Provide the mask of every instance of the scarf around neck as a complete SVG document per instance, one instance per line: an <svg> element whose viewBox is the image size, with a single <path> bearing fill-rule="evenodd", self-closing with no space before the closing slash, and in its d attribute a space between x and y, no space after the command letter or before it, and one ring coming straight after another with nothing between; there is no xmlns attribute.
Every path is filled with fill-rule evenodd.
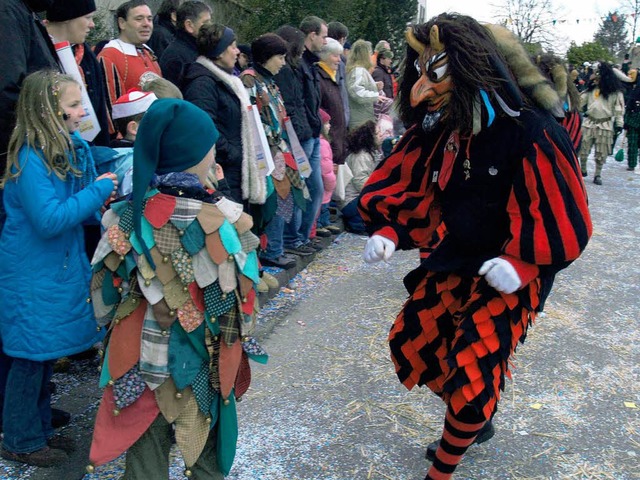
<svg viewBox="0 0 640 480"><path fill-rule="evenodd" d="M213 76L222 82L234 92L240 102L241 108L241 129L243 157L242 162L242 197L251 203L258 204L264 204L266 197L266 179L260 173L258 169L253 136L251 132L250 115L248 107L251 105L248 93L245 88L240 79L226 72L204 56L199 56L196 61L213 74Z"/></svg>

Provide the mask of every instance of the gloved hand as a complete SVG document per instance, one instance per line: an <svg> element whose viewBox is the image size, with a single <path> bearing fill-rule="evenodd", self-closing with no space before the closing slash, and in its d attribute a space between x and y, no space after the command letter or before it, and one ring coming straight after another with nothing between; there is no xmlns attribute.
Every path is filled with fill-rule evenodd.
<svg viewBox="0 0 640 480"><path fill-rule="evenodd" d="M388 261L395 251L395 245L393 241L381 235L374 235L368 239L363 254L363 258L366 263L374 263L381 260Z"/></svg>
<svg viewBox="0 0 640 480"><path fill-rule="evenodd" d="M520 288L522 284L521 280L513 265L508 261L500 257L495 258L485 261L479 270L477 274L485 276L487 283L497 290L501 292L509 294L514 292Z"/></svg>

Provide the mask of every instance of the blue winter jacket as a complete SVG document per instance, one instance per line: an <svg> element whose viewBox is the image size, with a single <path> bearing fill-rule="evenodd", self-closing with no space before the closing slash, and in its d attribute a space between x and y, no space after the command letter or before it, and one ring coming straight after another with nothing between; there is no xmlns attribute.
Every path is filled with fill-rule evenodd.
<svg viewBox="0 0 640 480"><path fill-rule="evenodd" d="M8 217L0 238L0 331L4 352L10 356L38 361L50 360L84 351L102 338L102 333L96 324L90 299L90 267L85 252L82 222L96 213L110 194L114 186L110 179L100 180L73 194L72 180L62 181L54 173L49 171L41 158L33 149L23 146L19 152L18 158L22 171L17 179L8 181L4 190L4 206Z"/></svg>

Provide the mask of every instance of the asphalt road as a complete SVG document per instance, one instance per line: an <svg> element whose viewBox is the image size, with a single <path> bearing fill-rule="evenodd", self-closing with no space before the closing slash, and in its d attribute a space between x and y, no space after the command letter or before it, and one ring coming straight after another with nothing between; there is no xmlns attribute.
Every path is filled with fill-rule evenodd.
<svg viewBox="0 0 640 480"><path fill-rule="evenodd" d="M271 356L267 366L253 364L253 385L239 405L240 434L238 452L229 480L416 480L424 478L429 464L424 458L424 446L441 434L444 406L428 389L406 390L396 379L386 343L387 331L406 297L401 278L417 264L416 252L397 252L389 263L369 266L359 259L366 238L344 233L270 302L266 304L260 318L260 338ZM555 288L547 303L546 318L539 318L514 358L513 381L508 381L495 422L497 434L490 442L471 448L456 473L456 479L613 479L617 480L640 479L640 256L637 251L640 234L640 174L627 172L623 163L607 163L601 188L587 181L595 233L583 256L557 277ZM0 479L68 480L82 477L98 392L93 360L73 365L71 373L55 376L61 390L57 404L74 412L74 420L65 433L78 437L82 448L66 468L50 470L18 467L0 460ZM86 476L85 480L118 479L122 469L121 459ZM175 460L171 478L182 478L180 460Z"/></svg>
<svg viewBox="0 0 640 480"><path fill-rule="evenodd" d="M417 263L415 252L398 252L387 265L366 266L359 258L365 239L349 236L325 253L309 267L307 277L298 285L299 296L264 343L272 355L269 365L256 367L253 386L239 410L242 426L239 454L231 479L280 480L423 479L429 465L423 458L425 445L440 435L444 405L426 389L409 392L397 382L386 343L388 329L406 296L400 279ZM558 276L556 287L547 304L546 317L538 320L514 359L513 382L508 382L495 422L498 434L489 442L471 449L456 473L457 479L640 479L640 268L637 247L640 236L640 175L627 172L624 164L608 163L602 188L587 182L595 228L593 238L583 257Z"/></svg>

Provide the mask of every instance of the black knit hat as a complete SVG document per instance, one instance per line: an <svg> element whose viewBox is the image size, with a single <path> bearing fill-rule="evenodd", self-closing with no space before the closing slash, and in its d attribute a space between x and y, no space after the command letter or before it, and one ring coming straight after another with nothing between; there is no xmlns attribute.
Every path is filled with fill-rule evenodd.
<svg viewBox="0 0 640 480"><path fill-rule="evenodd" d="M267 33L254 40L251 45L251 50L254 64L264 65L270 58L276 55L285 55L288 51L288 45L286 41L279 36L273 33Z"/></svg>
<svg viewBox="0 0 640 480"><path fill-rule="evenodd" d="M95 0L54 0L51 6L46 11L46 19L52 22L61 22L81 17L96 11Z"/></svg>
<svg viewBox="0 0 640 480"><path fill-rule="evenodd" d="M251 46L246 44L238 44L237 47L240 52L240 53L244 54L250 59L252 59L252 55Z"/></svg>

